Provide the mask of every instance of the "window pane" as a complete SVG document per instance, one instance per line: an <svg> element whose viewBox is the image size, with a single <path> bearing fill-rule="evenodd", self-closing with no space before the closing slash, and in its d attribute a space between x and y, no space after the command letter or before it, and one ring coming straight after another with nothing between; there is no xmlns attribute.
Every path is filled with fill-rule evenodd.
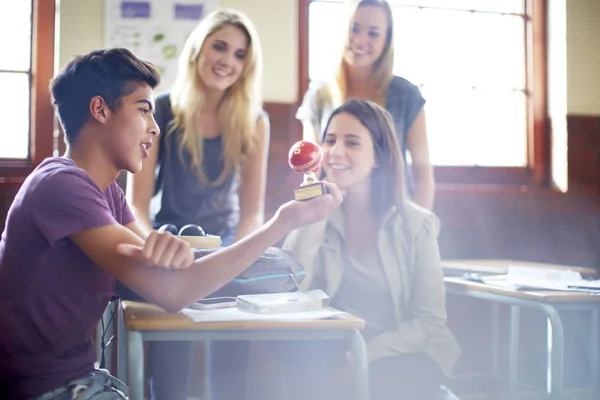
<svg viewBox="0 0 600 400"><path fill-rule="evenodd" d="M309 7L309 61L309 75L312 80L320 81L325 80L330 76L335 67L335 63L339 61L342 48L342 39L346 29L344 26L347 22L343 16L346 8L343 3L317 2L312 2Z"/></svg>
<svg viewBox="0 0 600 400"><path fill-rule="evenodd" d="M526 99L524 92L526 81L525 39L525 20L519 15L457 11L473 8L497 12L523 12L524 1L482 1L478 0L450 1L404 1L392 1L395 24L395 54L394 73L420 86L427 101L426 107L430 149L432 162L441 165L524 166L527 160ZM309 75L312 81L327 79L339 58L340 37L345 31L345 7L343 3L312 1L309 11ZM399 6L410 4L439 6L440 9Z"/></svg>
<svg viewBox="0 0 600 400"><path fill-rule="evenodd" d="M496 87L522 89L525 85L524 21L522 17L493 14L483 14L457 11L426 10L406 8L395 8L394 15L397 27L395 37L395 59L394 72L417 84L443 84L447 82L457 82L470 87L491 85ZM436 30L441 33L434 35L427 34Z"/></svg>
<svg viewBox="0 0 600 400"><path fill-rule="evenodd" d="M524 93L519 91L500 93L493 91L475 91L474 95L473 122L473 136L479 138L475 141L477 150L473 152L475 160L474 165L487 166L527 166L526 119L526 97Z"/></svg>
<svg viewBox="0 0 600 400"><path fill-rule="evenodd" d="M422 87L423 95L428 99L426 107L431 162L436 165L526 166L526 120L525 116L526 98L523 92L505 92L462 89L456 86L438 87Z"/></svg>
<svg viewBox="0 0 600 400"><path fill-rule="evenodd" d="M32 1L28 0L11 1L5 0L0 2L0 52L3 56L0 59L0 70L12 70L27 71L30 69L31 49L31 23Z"/></svg>
<svg viewBox="0 0 600 400"><path fill-rule="evenodd" d="M510 16L494 14L479 14L477 18L472 18L472 29L473 43L472 56L469 60L472 64L474 86L493 86L499 88L524 89L526 85L525 62L525 22L522 16Z"/></svg>
<svg viewBox="0 0 600 400"><path fill-rule="evenodd" d="M30 105L30 91L29 78L26 73L0 73L0 88L2 88L2 94L0 94L0 121L3 121L2 129L0 129L0 158L4 158L27 159L29 154Z"/></svg>
<svg viewBox="0 0 600 400"><path fill-rule="evenodd" d="M473 56L473 35L470 28L474 14L461 11L424 10L413 8L394 8L395 32L395 57L394 72L416 84L441 85L447 82L458 82L469 84L472 76L472 67L469 62Z"/></svg>

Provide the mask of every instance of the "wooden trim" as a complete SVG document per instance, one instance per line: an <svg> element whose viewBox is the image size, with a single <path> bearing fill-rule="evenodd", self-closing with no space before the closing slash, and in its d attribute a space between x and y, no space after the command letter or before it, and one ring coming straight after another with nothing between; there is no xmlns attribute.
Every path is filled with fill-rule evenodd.
<svg viewBox="0 0 600 400"><path fill-rule="evenodd" d="M309 75L308 60L309 54L308 56L309 24L309 9L311 0L298 0L298 58L299 62L298 73L298 89L297 102L299 106L303 99L304 94L308 88L310 80Z"/></svg>
<svg viewBox="0 0 600 400"><path fill-rule="evenodd" d="M526 27L527 67L527 89L529 94L528 101L528 163L533 167L533 176L536 182L543 185L549 185L551 178L550 167L551 159L547 87L547 0L524 0L528 19Z"/></svg>
<svg viewBox="0 0 600 400"><path fill-rule="evenodd" d="M2 164L0 164L0 189L6 186L13 186L18 183L24 181L25 177L33 171L33 167L30 162L21 160L17 161L6 161Z"/></svg>
<svg viewBox="0 0 600 400"><path fill-rule="evenodd" d="M484 185L530 185L534 183L532 176L532 169L519 167L491 167L447 166L434 166L434 173L436 182L444 184L467 185L471 184Z"/></svg>
<svg viewBox="0 0 600 400"><path fill-rule="evenodd" d="M549 124L547 106L547 0L524 0L528 16L526 25L527 77L527 89L529 94L528 109L528 161L529 167L524 168L514 167L451 167L435 166L436 183L444 185L446 189L451 185L457 185L461 187L483 184L500 185L508 185L547 186L550 181L550 147ZM298 0L298 58L299 62L298 91L298 100L300 103L309 83L308 59L309 15L309 7L312 0Z"/></svg>
<svg viewBox="0 0 600 400"><path fill-rule="evenodd" d="M32 163L36 166L53 153L54 141L53 133L54 119L53 109L50 98L49 84L54 74L55 20L55 1L36 0L34 12L33 47L32 56L33 68L32 103L32 144L31 153Z"/></svg>
<svg viewBox="0 0 600 400"><path fill-rule="evenodd" d="M468 196L477 195L503 195L516 196L525 194L531 192L530 187L531 186L514 184L454 184L442 183L435 186L436 198L436 203L446 195L459 193L462 194L467 194Z"/></svg>
<svg viewBox="0 0 600 400"><path fill-rule="evenodd" d="M31 97L30 146L30 160L0 160L0 176L11 178L0 180L0 186L11 185L18 181L18 177L23 177L29 174L33 168L46 158L52 156L54 145L53 129L54 121L53 107L50 101L49 83L54 73L55 1L41 0L34 0L33 5L32 34Z"/></svg>
<svg viewBox="0 0 600 400"><path fill-rule="evenodd" d="M20 187L26 178L24 177L18 176L20 177L0 177L0 188L13 187Z"/></svg>

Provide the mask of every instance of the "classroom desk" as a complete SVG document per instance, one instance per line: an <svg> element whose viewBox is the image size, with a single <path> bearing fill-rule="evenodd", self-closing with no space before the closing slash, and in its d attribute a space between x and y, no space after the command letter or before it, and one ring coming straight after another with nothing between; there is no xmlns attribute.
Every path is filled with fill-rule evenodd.
<svg viewBox="0 0 600 400"><path fill-rule="evenodd" d="M597 275L599 273L593 268L572 266L534 262L505 259L445 259L440 262L446 275L459 275L470 272L486 274L507 274L509 265L514 265L550 269L566 269L578 272L584 277Z"/></svg>
<svg viewBox="0 0 600 400"><path fill-rule="evenodd" d="M509 386L511 398L516 399L516 392L518 380L518 351L520 307L525 307L539 311L547 317L548 324L547 345L548 350L547 361L547 384L546 391L550 400L563 400L563 379L564 337L563 326L559 311L591 311L591 324L590 347L592 376L597 378L599 370L598 360L599 348L598 338L599 334L600 295L583 292L543 291L522 291L469 281L461 278L444 277L447 293L455 295L484 300L493 302L492 344L493 350L492 357L494 372L497 373L498 331L499 327L498 318L498 303L510 304L509 367ZM596 382L592 390L599 390Z"/></svg>
<svg viewBox="0 0 600 400"><path fill-rule="evenodd" d="M263 340L337 339L348 340L356 361L358 374L357 387L360 400L369 400L369 382L365 343L360 332L364 327L364 321L351 315L345 315L337 319L297 321L263 321L195 322L182 314L170 314L151 304L122 300L119 315L118 364L118 377L130 386L130 400L144 400L144 360L143 341L170 341L179 340L183 341L240 340L256 341Z"/></svg>

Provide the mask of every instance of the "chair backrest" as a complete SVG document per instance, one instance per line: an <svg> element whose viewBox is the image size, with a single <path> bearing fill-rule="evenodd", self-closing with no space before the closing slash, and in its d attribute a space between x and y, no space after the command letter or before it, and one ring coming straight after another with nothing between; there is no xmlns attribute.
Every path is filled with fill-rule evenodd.
<svg viewBox="0 0 600 400"><path fill-rule="evenodd" d="M100 320L98 321L94 336L94 340L97 354L97 368L102 368L110 371L110 367L112 364L112 354L110 346L115 335L115 327L120 299L113 297L109 302Z"/></svg>

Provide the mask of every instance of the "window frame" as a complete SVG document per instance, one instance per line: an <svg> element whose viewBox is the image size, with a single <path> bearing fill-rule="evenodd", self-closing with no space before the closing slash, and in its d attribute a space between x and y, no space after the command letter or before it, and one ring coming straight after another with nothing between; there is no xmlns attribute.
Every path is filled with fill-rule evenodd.
<svg viewBox="0 0 600 400"><path fill-rule="evenodd" d="M521 167L440 166L434 166L435 179L438 187L473 185L499 185L536 186L545 187L550 186L551 179L550 172L550 140L547 93L547 0L523 0L525 4L526 22L525 34L526 68L526 89L529 95L527 102L527 166ZM298 94L297 105L299 106L310 82L308 61L309 17L309 6L314 0L298 0Z"/></svg>
<svg viewBox="0 0 600 400"><path fill-rule="evenodd" d="M0 158L0 188L19 186L30 172L46 158L52 156L54 151L54 125L55 121L53 107L50 100L49 84L54 74L55 40L55 22L56 2L52 0L33 0L32 9L32 33L30 83L30 103L29 158L25 160L20 160Z"/></svg>

